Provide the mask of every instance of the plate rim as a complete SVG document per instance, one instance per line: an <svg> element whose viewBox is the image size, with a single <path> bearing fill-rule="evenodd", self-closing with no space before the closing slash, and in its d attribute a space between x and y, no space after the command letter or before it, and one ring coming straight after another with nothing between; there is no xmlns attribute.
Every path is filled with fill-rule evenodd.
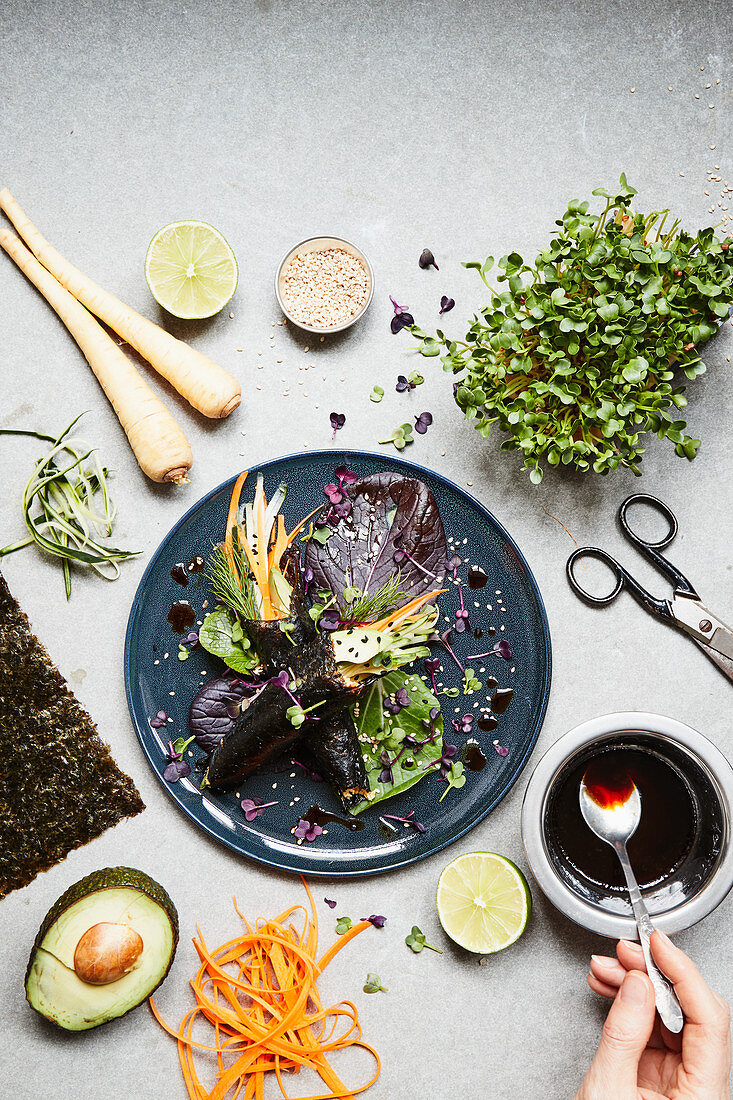
<svg viewBox="0 0 733 1100"><path fill-rule="evenodd" d="M230 476L196 500L166 532L154 551L140 579L132 601L125 633L123 664L126 698L133 729L153 772L174 802L194 823L216 841L223 844L238 855L269 868L321 878L360 878L396 871L434 855L459 840L483 821L508 794L523 772L536 745L546 716L552 680L552 649L550 628L544 601L532 569L520 548L501 522L481 501L450 478L421 464L390 455L389 461L408 470L416 471L437 481L472 504L492 523L515 554L529 581L539 612L545 661L542 686L542 695L532 735L512 776L486 805L460 829L427 850L410 855L386 866L336 869L310 866L303 868L282 857L255 854L242 849L241 845L217 830L194 812L177 793L175 787L165 781L150 751L133 707L130 667L132 637L139 606L150 574L170 537L181 528L196 511L236 480L238 473ZM337 466L350 457L384 462L387 456L378 452L359 449L342 449L320 448L312 451L298 451L243 468L263 470L287 461L333 458Z"/></svg>

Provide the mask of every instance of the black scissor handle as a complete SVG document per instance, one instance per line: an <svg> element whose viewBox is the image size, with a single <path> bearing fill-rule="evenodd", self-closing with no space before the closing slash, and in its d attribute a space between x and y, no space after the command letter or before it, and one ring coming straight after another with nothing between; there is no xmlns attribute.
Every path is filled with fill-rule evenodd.
<svg viewBox="0 0 733 1100"><path fill-rule="evenodd" d="M619 507L618 520L624 534L665 576L671 583L674 588L696 596L697 592L687 578L665 557L659 552L673 541L678 531L677 518L667 504L652 495L644 493L630 495ZM668 530L662 538L652 542L641 537L630 525L627 514L629 507L638 503L646 504L661 515L668 522Z"/></svg>
<svg viewBox="0 0 733 1100"><path fill-rule="evenodd" d="M638 583L617 560L601 548L588 546L579 548L572 553L566 562L566 572L569 583L573 590L583 601L592 606L601 607L610 604L624 588L628 589L637 601L652 613L668 617L669 613L667 601L655 598ZM575 576L575 565L581 559L587 557L594 558L606 564L612 571L616 579L615 585L611 592L603 596L596 596L584 589Z"/></svg>

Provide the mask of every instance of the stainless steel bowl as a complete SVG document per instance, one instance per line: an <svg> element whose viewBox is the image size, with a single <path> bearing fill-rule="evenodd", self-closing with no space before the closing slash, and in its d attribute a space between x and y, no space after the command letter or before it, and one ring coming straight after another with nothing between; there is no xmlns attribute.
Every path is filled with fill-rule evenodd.
<svg viewBox="0 0 733 1100"><path fill-rule="evenodd" d="M356 246L344 239L331 236L315 236L302 241L287 251L278 267L275 277L275 294L280 308L290 322L303 330L321 335L332 334L343 331L351 326L365 314L373 298L374 286L374 276L372 266L364 253ZM299 321L291 315L283 299L282 288L284 274L293 257L300 252L319 251L338 247L358 258L366 269L368 277L368 295L360 311L339 324L328 327L312 326Z"/></svg>
<svg viewBox="0 0 733 1100"><path fill-rule="evenodd" d="M723 754L702 734L675 719L645 712L622 712L599 717L578 725L552 745L535 767L526 791L522 809L522 838L528 862L541 890L556 907L577 924L608 937L635 939L636 927L627 897L599 889L592 891L575 876L553 842L548 813L561 778L586 758L613 744L646 749L662 757L684 776L694 804L696 817L695 858L687 868L683 863L663 884L645 894L655 924L668 934L690 927L711 912L726 897L733 885L733 769Z"/></svg>

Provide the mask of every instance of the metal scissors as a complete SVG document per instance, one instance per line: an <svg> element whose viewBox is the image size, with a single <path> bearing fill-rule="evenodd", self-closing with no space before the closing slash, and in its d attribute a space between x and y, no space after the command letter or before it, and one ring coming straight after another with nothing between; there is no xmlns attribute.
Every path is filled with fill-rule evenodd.
<svg viewBox="0 0 733 1100"><path fill-rule="evenodd" d="M575 593L590 606L604 606L610 603L626 588L645 609L689 635L705 653L729 679L733 680L733 630L704 606L693 585L660 551L672 542L678 530L677 519L669 507L656 497L640 492L627 498L621 505L618 512L618 520L625 537L672 583L673 589L671 599L655 598L639 584L618 561L603 549L590 546L579 548L570 555L566 568L568 580ZM575 574L575 564L583 557L595 558L606 564L616 576L616 585L608 595L594 596L581 586ZM664 537L655 542L648 542L632 529L627 518L628 508L637 503L647 504L664 517L670 527Z"/></svg>

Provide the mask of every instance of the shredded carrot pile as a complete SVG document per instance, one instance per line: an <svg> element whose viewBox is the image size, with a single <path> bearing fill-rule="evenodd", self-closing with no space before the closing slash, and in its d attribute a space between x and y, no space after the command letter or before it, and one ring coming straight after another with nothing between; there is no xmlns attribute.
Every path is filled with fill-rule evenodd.
<svg viewBox="0 0 733 1100"><path fill-rule="evenodd" d="M313 896L304 879L311 912L303 906L293 906L272 920L260 919L254 929L234 904L247 932L210 952L199 930L193 941L201 963L191 983L197 1005L186 1014L177 1030L165 1023L151 997L149 1003L157 1022L177 1040L182 1072L191 1100L263 1100L267 1074L274 1074L283 1096L288 1099L282 1074L307 1068L316 1072L329 1090L297 1100L351 1100L375 1082L380 1072L379 1054L363 1040L356 1006L348 1001L323 1009L317 987L317 979L336 954L351 938L370 927L369 921L358 922L321 956L317 957L318 923ZM351 1089L345 1085L330 1064L327 1055L352 1047L366 1049L376 1062L375 1074L367 1083ZM196 1052L212 1066L211 1052L216 1056L216 1078L211 1090L201 1083L196 1064ZM212 1043L206 1044L193 1039L194 1023L204 1017L213 1028ZM292 919L300 912L304 921L298 929Z"/></svg>

